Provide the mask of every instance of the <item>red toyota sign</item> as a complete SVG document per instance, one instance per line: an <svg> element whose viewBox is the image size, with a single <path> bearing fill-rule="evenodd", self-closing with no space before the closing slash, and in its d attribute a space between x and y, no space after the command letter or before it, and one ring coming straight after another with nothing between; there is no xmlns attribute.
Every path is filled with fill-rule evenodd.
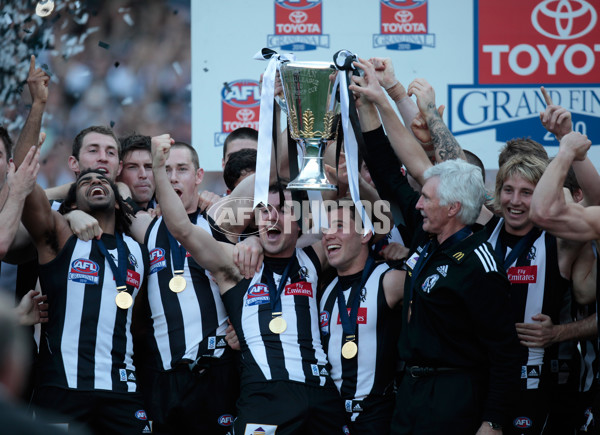
<svg viewBox="0 0 600 435"><path fill-rule="evenodd" d="M600 28L598 21L600 2L591 0L520 0L488 1L479 0L476 2L478 18L477 32L478 84L521 84L598 83L600 78Z"/></svg>

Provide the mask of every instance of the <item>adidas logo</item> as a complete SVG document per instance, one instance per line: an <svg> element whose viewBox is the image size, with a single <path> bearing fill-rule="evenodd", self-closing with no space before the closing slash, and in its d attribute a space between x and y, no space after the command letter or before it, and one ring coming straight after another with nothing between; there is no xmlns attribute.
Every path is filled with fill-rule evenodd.
<svg viewBox="0 0 600 435"><path fill-rule="evenodd" d="M528 374L528 376L532 377L536 377L539 376L538 371L537 373L536 369L532 369Z"/></svg>
<svg viewBox="0 0 600 435"><path fill-rule="evenodd" d="M438 266L437 270L442 276L446 277L448 269L448 265Z"/></svg>
<svg viewBox="0 0 600 435"><path fill-rule="evenodd" d="M225 340L224 339L220 339L217 343L217 347L219 348L224 347L226 347L227 344Z"/></svg>
<svg viewBox="0 0 600 435"><path fill-rule="evenodd" d="M355 412L359 412L363 410L359 403L358 402L355 406L354 404L353 411Z"/></svg>
<svg viewBox="0 0 600 435"><path fill-rule="evenodd" d="M132 373L130 373L128 377L128 380L135 381L136 381L136 378L134 374Z"/></svg>
<svg viewBox="0 0 600 435"><path fill-rule="evenodd" d="M148 425L146 425L142 432L142 433L146 434L147 433L152 433L152 432Z"/></svg>
<svg viewBox="0 0 600 435"><path fill-rule="evenodd" d="M324 368L322 368L320 372L320 375L323 376L328 376L328 371Z"/></svg>

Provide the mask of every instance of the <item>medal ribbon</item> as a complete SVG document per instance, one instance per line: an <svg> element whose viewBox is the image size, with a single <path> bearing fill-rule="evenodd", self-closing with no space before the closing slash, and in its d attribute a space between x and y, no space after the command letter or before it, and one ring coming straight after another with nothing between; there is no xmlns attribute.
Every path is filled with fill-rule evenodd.
<svg viewBox="0 0 600 435"><path fill-rule="evenodd" d="M506 246L502 242L500 233L498 236L495 247L495 252L498 259L504 258L503 266L506 272L512 263L526 250L530 249L533 242L540 234L542 231L534 227L522 238L518 242L508 256L505 258Z"/></svg>
<svg viewBox="0 0 600 435"><path fill-rule="evenodd" d="M172 269L175 273L181 271L183 274L184 265L185 261L185 257L187 253L186 249L181 246L178 242L172 235L166 227L172 258ZM198 212L197 211L194 213L189 215L190 221L195 224L197 223Z"/></svg>
<svg viewBox="0 0 600 435"><path fill-rule="evenodd" d="M266 271L266 277L267 283L269 290L269 295L271 304L272 312L275 313L281 313L282 309L281 301L280 297L290 272L292 264L295 263L296 258L297 257L293 256L288 263L285 268L281 277L278 288L276 287L272 271L268 269Z"/></svg>
<svg viewBox="0 0 600 435"><path fill-rule="evenodd" d="M101 239L93 239L102 254L108 262L115 279L117 290L122 291L118 289L124 287L123 291L127 291L127 285L126 281L127 273L127 255L124 243L122 237L119 233L115 234L117 248L118 262L118 267L115 263L112 257Z"/></svg>
<svg viewBox="0 0 600 435"><path fill-rule="evenodd" d="M343 331L344 333L344 341L353 341L347 337L351 336L355 337L357 325L357 318L360 301L360 292L375 266L375 262L372 256L369 255L358 286L353 285L350 292L349 299L352 298L352 306L349 314L342 289L340 285L339 278L336 285L338 308Z"/></svg>

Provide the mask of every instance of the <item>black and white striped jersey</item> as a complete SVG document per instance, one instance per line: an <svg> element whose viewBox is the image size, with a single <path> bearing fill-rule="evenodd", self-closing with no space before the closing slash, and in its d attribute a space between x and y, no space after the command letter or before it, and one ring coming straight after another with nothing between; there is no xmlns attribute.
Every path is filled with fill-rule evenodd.
<svg viewBox="0 0 600 435"><path fill-rule="evenodd" d="M225 334L228 318L216 283L210 278L209 273L197 264L190 255L186 253L183 266L186 288L180 293L171 292L168 281L173 277L174 261L170 246L166 224L161 217L152 222L146 234L146 242L150 257L150 268L148 278L148 299L150 314L150 345L154 357L153 366L161 370L169 370L183 359L194 360L201 356L221 357L226 347ZM199 214L196 225L211 233L209 222Z"/></svg>
<svg viewBox="0 0 600 435"><path fill-rule="evenodd" d="M131 329L133 308L123 309L116 306L117 285L108 262L102 254L95 240L84 242L72 235L54 260L39 266L39 273L42 292L48 296L49 312L49 322L43 325L40 349L41 385L80 390L107 390L117 392L136 392L136 376L132 358L133 348ZM147 249L124 234L123 239L127 257L127 290L135 299L144 281L147 270ZM118 262L118 255L115 235L103 234L102 239L110 255Z"/></svg>
<svg viewBox="0 0 600 435"><path fill-rule="evenodd" d="M223 301L240 341L242 353L242 384L275 380L294 381L310 385L321 386L331 382L325 353L322 347L319 330L319 314L317 300L317 291L320 263L313 249L309 247L302 250L297 248L295 254L297 262L291 269L288 280L281 294L282 316L287 324L287 329L281 334L271 333L269 326L272 316L266 273L270 269L277 287L289 258L282 259L265 257L263 268L250 279L244 279L223 295Z"/></svg>
<svg viewBox="0 0 600 435"><path fill-rule="evenodd" d="M557 243L556 238L543 230L529 248L524 251L506 270L511 286L510 306L516 322L533 323L532 316L541 313L550 316L554 324L560 324L560 315L563 304L570 303L569 292L569 281L561 277L558 261ZM542 380L551 374L551 360L558 361L559 357L557 344L546 348L526 348L521 345L522 361L521 378L527 389L538 389ZM509 256L515 242L523 237L512 237L502 230L504 226L504 219L498 219L495 227L491 225L495 220L491 221L485 228L489 231L493 227L488 242L497 249L499 238L503 238L503 243L506 247L505 258ZM540 367L547 365L543 369L544 373L540 373Z"/></svg>
<svg viewBox="0 0 600 435"><path fill-rule="evenodd" d="M369 395L383 395L390 390L394 380L397 358L397 345L401 321L401 311L390 309L387 303L382 284L383 276L389 268L386 264L380 264L373 270L362 289L351 291L352 285L360 283L362 272L350 276L336 277L326 289L320 301L320 326L323 344L331 369L331 376L348 408L348 401L365 399ZM348 310L355 296L360 298L357 319L356 337L355 342L358 347L358 353L354 358L346 359L342 357L342 346L346 341L340 318L336 286L339 281Z"/></svg>

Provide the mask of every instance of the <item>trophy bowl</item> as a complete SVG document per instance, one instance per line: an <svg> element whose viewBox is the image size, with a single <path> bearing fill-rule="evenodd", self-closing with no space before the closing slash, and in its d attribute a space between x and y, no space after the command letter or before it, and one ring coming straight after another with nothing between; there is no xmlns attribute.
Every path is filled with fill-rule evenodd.
<svg viewBox="0 0 600 435"><path fill-rule="evenodd" d="M332 93L336 69L332 63L326 62L284 62L280 68L280 75L283 86L288 118L288 126L291 137L297 141L304 151L303 160L298 176L287 185L289 190L336 190L336 186L328 181L323 169L323 155L328 141L335 139L340 106Z"/></svg>

